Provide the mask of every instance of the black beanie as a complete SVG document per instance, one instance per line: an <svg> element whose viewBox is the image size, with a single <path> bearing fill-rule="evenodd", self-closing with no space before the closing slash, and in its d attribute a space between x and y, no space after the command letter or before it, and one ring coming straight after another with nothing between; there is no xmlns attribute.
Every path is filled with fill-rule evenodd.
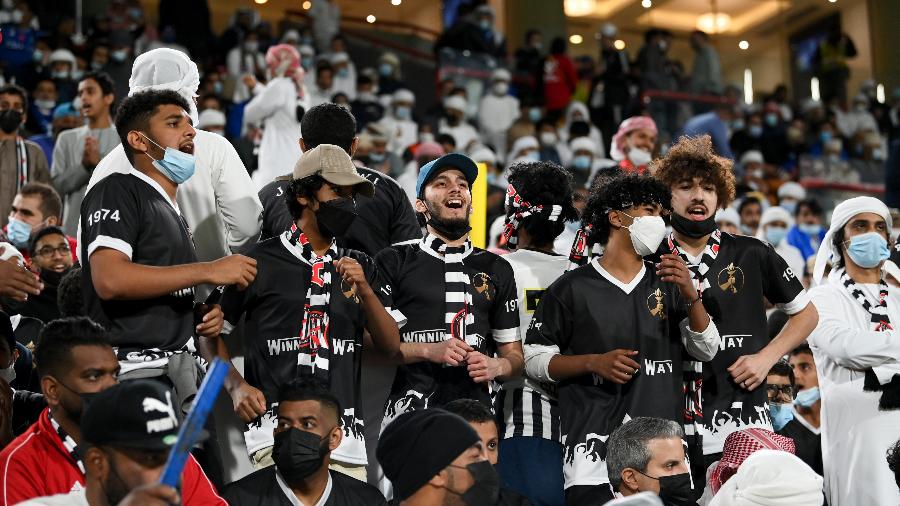
<svg viewBox="0 0 900 506"><path fill-rule="evenodd" d="M388 425L380 436L376 451L377 458L387 478L392 482L395 500L401 501L411 496L433 477L450 464L466 450L480 441L478 434L462 417L441 409L428 409L402 414Z"/></svg>

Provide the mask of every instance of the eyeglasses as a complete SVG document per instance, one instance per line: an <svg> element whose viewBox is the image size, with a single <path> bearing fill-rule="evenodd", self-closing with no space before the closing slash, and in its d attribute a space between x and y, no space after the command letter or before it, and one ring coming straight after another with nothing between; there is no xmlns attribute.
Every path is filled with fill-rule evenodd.
<svg viewBox="0 0 900 506"><path fill-rule="evenodd" d="M63 256L64 256L70 253L70 248L68 244L64 244L55 248L48 246L44 247L37 251L37 255L43 257L52 257L54 252L58 253Z"/></svg>
<svg viewBox="0 0 900 506"><path fill-rule="evenodd" d="M773 399L782 396L793 399L793 387L790 385L783 385L767 384L766 389L769 399Z"/></svg>

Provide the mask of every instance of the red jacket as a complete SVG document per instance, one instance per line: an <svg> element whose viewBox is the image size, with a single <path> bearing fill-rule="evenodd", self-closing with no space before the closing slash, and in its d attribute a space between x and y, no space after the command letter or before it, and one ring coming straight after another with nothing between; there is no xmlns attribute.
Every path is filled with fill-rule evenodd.
<svg viewBox="0 0 900 506"><path fill-rule="evenodd" d="M38 421L0 452L0 506L11 506L23 501L39 497L67 493L84 487L85 478L63 444L49 419L49 411L45 409ZM199 465L191 455L183 471L181 495L185 506L198 505L216 505L227 506L226 501L219 496Z"/></svg>
<svg viewBox="0 0 900 506"><path fill-rule="evenodd" d="M549 111L559 110L567 107L576 88L577 80L577 74L573 63L565 54L552 55L544 60L544 94L545 108Z"/></svg>

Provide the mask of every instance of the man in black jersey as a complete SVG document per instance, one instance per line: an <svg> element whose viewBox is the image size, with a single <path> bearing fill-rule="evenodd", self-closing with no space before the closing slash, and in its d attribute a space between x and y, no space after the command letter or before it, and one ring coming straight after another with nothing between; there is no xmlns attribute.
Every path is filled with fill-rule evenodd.
<svg viewBox="0 0 900 506"><path fill-rule="evenodd" d="M761 388L772 365L802 342L816 326L818 315L797 277L771 245L752 237L731 235L717 230L715 220L716 209L727 207L735 195L732 161L714 155L709 135L693 138L682 138L665 157L654 161L652 173L672 191L672 209L671 224L674 232L662 246L659 253L680 255L687 263L694 283L722 338L720 351L709 364L693 364L694 375L684 378L692 399L686 413L686 435L700 434L707 464L718 458L726 438L731 432L751 427L772 430L765 389ZM791 316L783 329L772 341L768 339L764 298ZM702 404L699 398L702 384Z"/></svg>
<svg viewBox="0 0 900 506"><path fill-rule="evenodd" d="M292 181L284 197L295 223L293 229L255 245L246 254L259 262L259 275L245 291L232 287L220 289L227 334L246 315L247 356L244 380L234 369L226 385L238 416L251 425L245 435L249 452L258 466L271 463L272 430L275 426L278 389L297 376L314 376L330 388L345 409L341 413L344 437L330 460L335 468L365 481L366 455L360 375L363 345L363 328L368 329L375 347L390 357L398 353L400 340L397 323L390 315L390 285L382 283L372 260L363 253L335 246L335 238L343 234L356 218L355 196L371 195L374 189L372 183L358 174L346 152L337 145L323 144L305 153L296 164ZM217 347L220 357L231 359L227 349L220 339ZM218 298L215 292L209 302Z"/></svg>
<svg viewBox="0 0 900 506"><path fill-rule="evenodd" d="M426 164L421 170L418 179L416 209L427 228L426 237L418 244L391 247L378 254L376 262L393 288L395 307L407 320L400 347L404 366L399 369L386 409L386 416L391 419L406 411L440 406L457 398L474 398L490 404L487 384L492 380L513 377L520 373L523 365L521 342L517 332L518 318L514 278L509 264L499 256L472 246L468 236L471 207L470 186L477 176L477 168L472 160L460 154L450 154Z"/></svg>
<svg viewBox="0 0 900 506"><path fill-rule="evenodd" d="M359 199L357 203L359 217L342 236L337 237L338 246L357 250L373 256L388 246L417 242L421 237L421 229L404 191L393 179L382 173L366 168L359 168L358 172L375 186L374 196ZM359 139L356 135L356 123L352 113L330 102L312 108L304 114L301 124L303 138L299 139L301 149L304 153L321 144L332 144L340 146L352 157L358 145ZM284 204L283 195L290 183L290 174L278 178L265 186L258 193L264 209L261 240L277 236L293 225L293 220Z"/></svg>
<svg viewBox="0 0 900 506"><path fill-rule="evenodd" d="M275 448L274 457L275 465L259 470L228 486L222 494L229 504L248 506L289 506L297 504L323 504L331 506L379 506L387 504L377 488L329 469L330 456L339 447L344 435L342 428L342 406L338 398L316 379L294 379L281 387L276 398L278 423L274 430Z"/></svg>
<svg viewBox="0 0 900 506"><path fill-rule="evenodd" d="M562 439L564 446L563 466L567 505L600 504L613 498L606 462L606 444L614 429L635 417L653 417L682 422L684 406L681 378L682 361L690 356L698 360L710 360L719 349L719 335L696 291L685 263L675 255L663 255L655 266L641 257L652 255L665 237L665 225L660 213L667 209L671 194L659 181L630 173L613 179L594 191L584 213L594 218L593 227L597 242L605 245L604 255L561 276L544 292L527 333L527 374L535 380L557 382Z"/></svg>
<svg viewBox="0 0 900 506"><path fill-rule="evenodd" d="M511 267L502 257L472 246L468 236L471 207L470 186L477 176L477 168L472 160L461 154L446 155L423 166L418 176L416 209L427 228L427 233L420 243L389 247L376 256L376 263L392 289L394 308L408 321L403 328L401 347L402 363L398 368L385 408L384 426L403 412L441 406L458 398L474 398L490 406L491 400L488 384L495 380L503 380L520 374L523 364L515 283Z"/></svg>
<svg viewBox="0 0 900 506"><path fill-rule="evenodd" d="M146 91L127 97L118 107L116 128L132 168L130 172L113 174L99 182L82 202L80 219L82 232L79 256L83 264L83 293L86 314L109 330L121 364L123 380L133 371L141 368L141 376L167 374L181 401L196 392L198 381L195 362L189 353L197 350L194 336L207 337L217 335L222 325L222 312L214 305L198 325L194 324L194 287L199 284L236 285L244 289L256 276L256 261L241 255L234 255L211 262L197 262L191 234L175 200L177 188L193 174L193 130L186 100L173 91Z"/></svg>

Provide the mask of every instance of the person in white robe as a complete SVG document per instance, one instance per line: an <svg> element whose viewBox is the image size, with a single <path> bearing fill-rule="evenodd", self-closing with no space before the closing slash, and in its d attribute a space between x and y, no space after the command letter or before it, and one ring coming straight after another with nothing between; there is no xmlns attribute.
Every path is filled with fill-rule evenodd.
<svg viewBox="0 0 900 506"><path fill-rule="evenodd" d="M467 152L471 144L479 140L478 131L469 123L465 119L468 106L466 99L458 95L454 95L446 98L443 102L445 113L438 123L438 132L442 134L447 134L452 136L456 143L456 148L458 152Z"/></svg>
<svg viewBox="0 0 900 506"><path fill-rule="evenodd" d="M792 245L786 240L788 231L793 225L794 221L790 213L782 207L773 206L766 209L761 216L757 233L757 238L770 243L778 254L782 257L797 277L803 277L805 262L799 249Z"/></svg>
<svg viewBox="0 0 900 506"><path fill-rule="evenodd" d="M830 228L821 244L813 271L813 287L809 294L819 313L818 325L808 339L816 364L821 395L821 427L825 491L829 506L900 504L900 493L885 458L886 452L900 437L900 411L896 405L900 368L900 335L893 328L900 323L900 298L895 287L886 285L883 268L888 267L889 246L888 240L892 225L890 211L880 200L872 197L856 197L843 202L834 209ZM830 259L834 266L827 278L822 277Z"/></svg>
<svg viewBox="0 0 900 506"><path fill-rule="evenodd" d="M481 98L477 118L482 142L493 147L495 152L502 155L507 152L507 133L512 124L520 117L520 104L517 98L509 94L509 86L511 79L511 73L505 69L497 69L492 73L490 91ZM500 159L501 164L506 159Z"/></svg>
<svg viewBox="0 0 900 506"><path fill-rule="evenodd" d="M416 143L418 135L418 125L412 118L412 113L415 100L415 95L408 89L399 89L392 94L390 112L377 122L391 135L391 140L388 146L388 150L401 157L406 148Z"/></svg>
<svg viewBox="0 0 900 506"><path fill-rule="evenodd" d="M254 96L245 108L244 115L245 123L263 127L263 134L259 150L258 167L252 177L256 187L260 189L295 165L302 153L299 143L301 132L297 111L298 105L308 109L299 54L294 47L286 44L281 44L270 47L266 55L266 61L271 79L264 85L258 84L251 90Z"/></svg>

